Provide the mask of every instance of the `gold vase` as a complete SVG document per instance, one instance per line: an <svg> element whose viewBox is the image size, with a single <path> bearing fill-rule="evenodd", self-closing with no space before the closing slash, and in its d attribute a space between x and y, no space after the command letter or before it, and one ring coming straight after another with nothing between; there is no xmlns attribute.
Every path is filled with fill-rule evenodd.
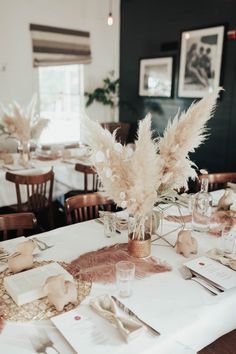
<svg viewBox="0 0 236 354"><path fill-rule="evenodd" d="M129 234L128 239L128 253L132 256L139 258L144 258L150 256L151 252L151 238L150 234L145 234L145 239L143 240L132 239L132 234Z"/></svg>

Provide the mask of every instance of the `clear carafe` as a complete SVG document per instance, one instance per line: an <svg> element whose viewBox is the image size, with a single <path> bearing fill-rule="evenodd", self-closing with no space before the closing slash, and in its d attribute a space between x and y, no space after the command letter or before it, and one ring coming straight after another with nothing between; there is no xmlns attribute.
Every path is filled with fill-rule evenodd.
<svg viewBox="0 0 236 354"><path fill-rule="evenodd" d="M200 191L196 194L193 201L192 210L192 229L195 231L201 232L205 232L209 231L210 227L210 222L212 211L212 197L208 191L208 180L207 176L203 178L202 178Z"/></svg>

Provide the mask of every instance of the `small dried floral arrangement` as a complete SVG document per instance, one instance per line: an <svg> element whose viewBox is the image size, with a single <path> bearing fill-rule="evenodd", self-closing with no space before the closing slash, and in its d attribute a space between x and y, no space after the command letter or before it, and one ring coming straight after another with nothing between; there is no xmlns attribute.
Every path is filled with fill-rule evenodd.
<svg viewBox="0 0 236 354"><path fill-rule="evenodd" d="M3 112L0 118L0 131L4 134L16 139L22 142L28 142L32 139L36 141L38 140L42 132L47 126L49 122L49 119L40 118L36 113L37 96L34 96L28 106L22 109L17 102L13 102L8 108L2 107Z"/></svg>
<svg viewBox="0 0 236 354"><path fill-rule="evenodd" d="M207 136L206 122L213 116L215 110L216 102L220 88L196 103L193 103L186 112L178 113L173 120L169 122L163 136L156 140L152 138L151 123L151 115L149 114L140 122L134 151L128 146L124 146L117 142L115 133L111 134L108 130L102 128L98 122L94 122L88 118L85 118L84 123L86 129L88 142L93 150L93 162L108 197L114 200L117 205L125 209L136 217L138 221L133 238L138 239L144 239L143 227L146 216L151 212L158 199L170 194L174 189L187 188L187 183L189 178L195 179L196 175L195 164L189 159L188 152L194 152L197 147L204 142Z"/></svg>

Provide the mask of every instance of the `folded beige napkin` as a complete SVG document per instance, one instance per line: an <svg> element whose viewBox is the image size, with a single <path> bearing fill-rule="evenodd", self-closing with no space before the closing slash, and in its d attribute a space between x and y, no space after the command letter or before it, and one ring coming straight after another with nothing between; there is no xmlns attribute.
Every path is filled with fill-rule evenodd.
<svg viewBox="0 0 236 354"><path fill-rule="evenodd" d="M217 261L218 261L224 265L225 265L236 271L236 259L232 258L231 258L229 254L224 253L224 251L217 249L213 249L209 251L206 254L208 257Z"/></svg>
<svg viewBox="0 0 236 354"><path fill-rule="evenodd" d="M146 329L137 321L131 318L119 315L116 305L112 298L108 295L104 295L95 298L90 301L90 305L93 310L98 314L107 320L118 329L119 332L123 339L127 342L137 337L141 333Z"/></svg>

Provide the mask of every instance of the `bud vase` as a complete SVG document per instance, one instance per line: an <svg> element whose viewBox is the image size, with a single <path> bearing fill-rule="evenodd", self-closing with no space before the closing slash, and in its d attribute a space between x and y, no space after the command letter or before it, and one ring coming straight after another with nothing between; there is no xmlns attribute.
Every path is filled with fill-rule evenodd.
<svg viewBox="0 0 236 354"><path fill-rule="evenodd" d="M28 167L30 159L30 142L28 141L18 141L18 146L19 160L19 164L23 166L24 167Z"/></svg>

